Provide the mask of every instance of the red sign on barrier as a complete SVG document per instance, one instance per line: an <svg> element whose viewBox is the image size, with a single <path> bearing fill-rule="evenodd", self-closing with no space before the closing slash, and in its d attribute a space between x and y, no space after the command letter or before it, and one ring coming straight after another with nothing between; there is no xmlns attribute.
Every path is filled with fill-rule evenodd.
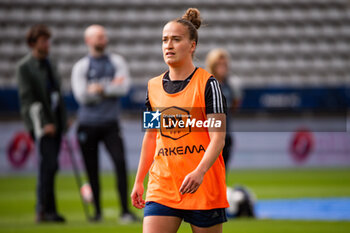
<svg viewBox="0 0 350 233"><path fill-rule="evenodd" d="M314 139L313 135L309 130L305 129L300 129L294 133L290 146L290 153L294 161L298 163L302 163L306 161L314 147Z"/></svg>
<svg viewBox="0 0 350 233"><path fill-rule="evenodd" d="M11 140L7 149L7 153L8 159L10 163L13 167L17 169L23 167L27 160L33 149L33 142L29 134L25 132L18 132L18 134L17 132L12 140Z"/></svg>

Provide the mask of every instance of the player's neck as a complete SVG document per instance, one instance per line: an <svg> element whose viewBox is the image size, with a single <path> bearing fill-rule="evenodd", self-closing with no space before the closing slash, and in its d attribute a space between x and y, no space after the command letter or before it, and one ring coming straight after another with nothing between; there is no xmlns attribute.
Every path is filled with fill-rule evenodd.
<svg viewBox="0 0 350 233"><path fill-rule="evenodd" d="M171 81L182 81L189 77L192 74L195 69L195 67L192 62L188 65L179 67L169 67L169 77Z"/></svg>

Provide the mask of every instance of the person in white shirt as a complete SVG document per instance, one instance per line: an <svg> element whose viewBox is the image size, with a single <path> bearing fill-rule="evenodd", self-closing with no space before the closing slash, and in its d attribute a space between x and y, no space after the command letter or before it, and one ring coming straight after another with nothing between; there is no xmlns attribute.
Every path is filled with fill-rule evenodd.
<svg viewBox="0 0 350 233"><path fill-rule="evenodd" d="M78 130L77 134L85 165L88 176L93 193L94 200L95 214L91 221L101 221L102 215L100 200L100 194L98 154L98 143L103 142L111 157L116 173L116 186L118 187L122 208L122 212L120 217L120 221L125 222L130 222L138 220L129 210L128 205L127 170L123 141L120 135L120 128L118 120L118 116L120 112L120 103L119 98L127 94L129 89L130 83L129 71L127 64L122 56L115 54L109 54L105 52L108 43L108 39L104 27L97 25L90 25L85 32L85 41L90 53L78 61L74 66L72 72L72 85L73 93L80 106L78 113Z"/></svg>

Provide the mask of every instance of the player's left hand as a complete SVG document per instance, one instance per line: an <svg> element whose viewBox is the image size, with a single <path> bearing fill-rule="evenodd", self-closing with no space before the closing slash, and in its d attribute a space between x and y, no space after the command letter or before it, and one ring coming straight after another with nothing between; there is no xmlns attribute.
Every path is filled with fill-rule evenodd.
<svg viewBox="0 0 350 233"><path fill-rule="evenodd" d="M188 174L185 178L179 190L180 193L183 194L190 193L192 194L196 192L201 184L203 180L204 174L199 171L195 170L194 171Z"/></svg>

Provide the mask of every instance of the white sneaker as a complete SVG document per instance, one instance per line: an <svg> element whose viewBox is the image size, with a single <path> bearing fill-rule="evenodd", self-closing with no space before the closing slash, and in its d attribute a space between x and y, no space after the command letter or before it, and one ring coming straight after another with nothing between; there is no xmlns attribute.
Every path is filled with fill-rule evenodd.
<svg viewBox="0 0 350 233"><path fill-rule="evenodd" d="M131 213L125 213L121 215L119 219L119 222L122 224L128 224L137 222L141 221L133 214Z"/></svg>

